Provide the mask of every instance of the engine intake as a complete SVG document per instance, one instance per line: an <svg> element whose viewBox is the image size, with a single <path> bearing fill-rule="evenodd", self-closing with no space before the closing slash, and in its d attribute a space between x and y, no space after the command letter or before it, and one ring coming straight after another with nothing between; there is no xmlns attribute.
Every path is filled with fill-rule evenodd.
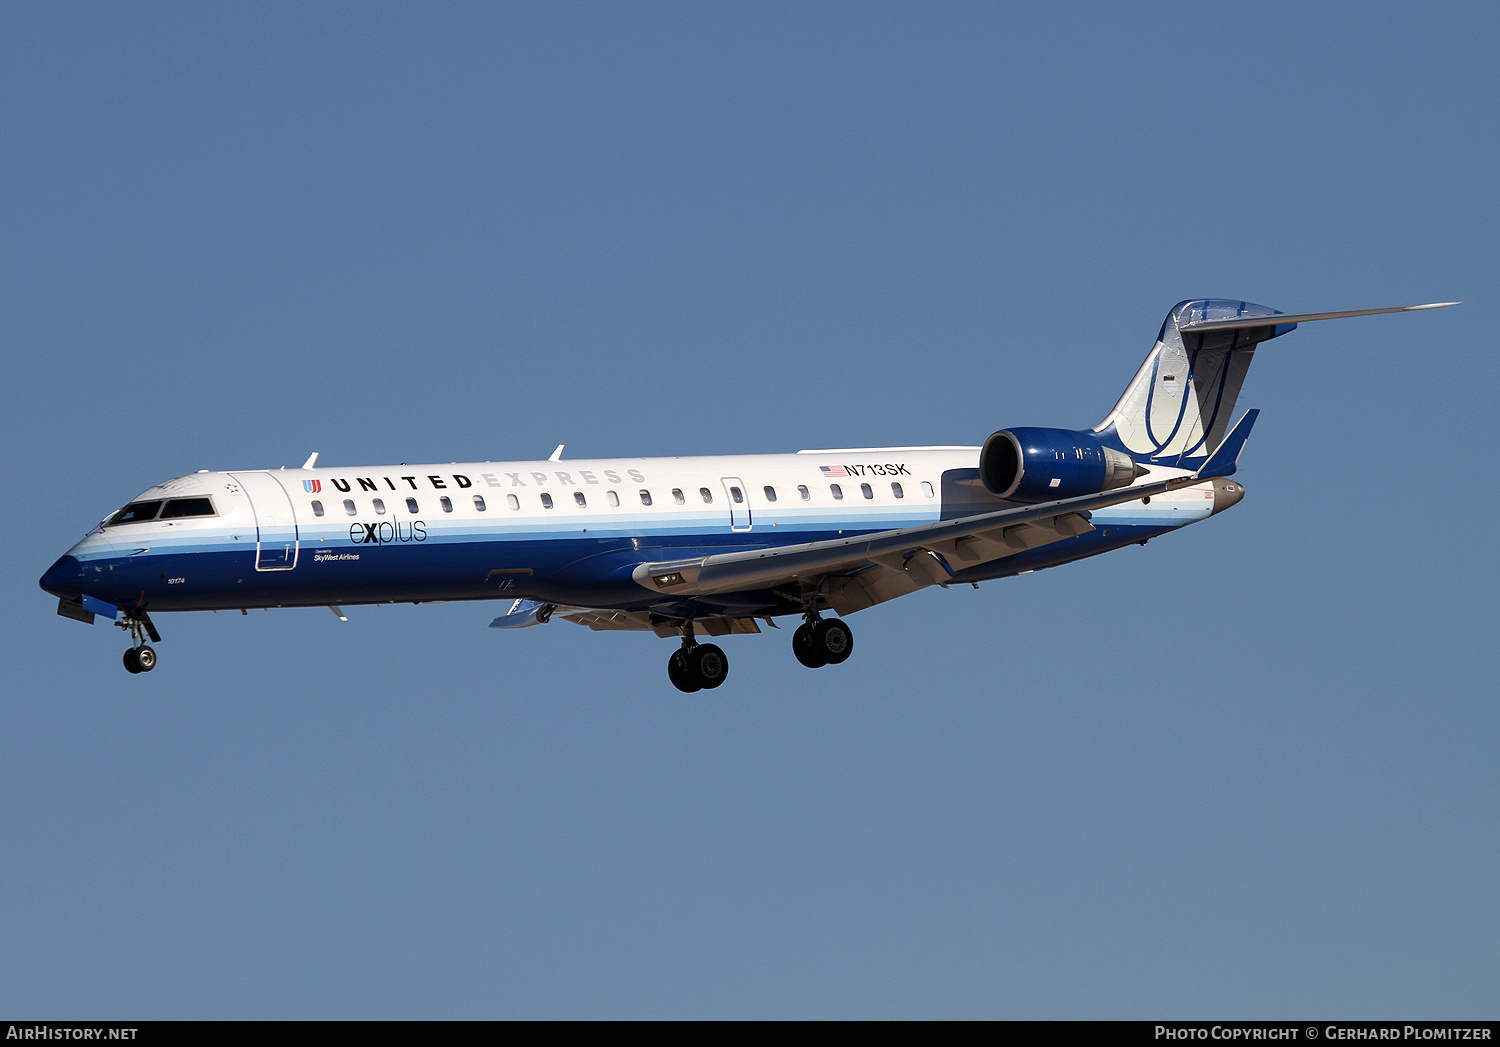
<svg viewBox="0 0 1500 1047"><path fill-rule="evenodd" d="M1125 454L1103 445L1092 433L1051 428L1019 427L996 432L987 439L980 454L980 475L985 488L995 496L1014 501L1034 503L1101 492L1126 486L1148 471Z"/></svg>

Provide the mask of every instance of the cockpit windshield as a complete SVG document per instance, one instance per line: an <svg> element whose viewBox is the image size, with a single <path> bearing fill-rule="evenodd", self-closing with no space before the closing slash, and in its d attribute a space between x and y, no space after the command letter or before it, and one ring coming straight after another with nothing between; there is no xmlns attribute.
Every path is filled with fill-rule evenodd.
<svg viewBox="0 0 1500 1047"><path fill-rule="evenodd" d="M152 521L159 518L163 520L180 518L212 516L216 515L212 500L206 496L165 500L145 500L131 503L116 513L105 522L105 526Z"/></svg>
<svg viewBox="0 0 1500 1047"><path fill-rule="evenodd" d="M155 519L162 504L162 500L151 500L130 503L108 520L107 525L113 525L149 521Z"/></svg>
<svg viewBox="0 0 1500 1047"><path fill-rule="evenodd" d="M161 519L204 516L215 516L214 506L208 497L198 497L196 498L180 498L170 500L161 514Z"/></svg>

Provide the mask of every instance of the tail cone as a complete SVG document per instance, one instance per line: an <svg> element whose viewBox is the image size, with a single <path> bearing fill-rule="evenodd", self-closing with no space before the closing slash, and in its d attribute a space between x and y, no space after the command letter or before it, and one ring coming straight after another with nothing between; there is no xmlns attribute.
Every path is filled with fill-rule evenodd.
<svg viewBox="0 0 1500 1047"><path fill-rule="evenodd" d="M1215 515L1235 505L1244 498L1245 488L1241 484L1224 477L1217 477L1210 482L1214 492L1212 509L1210 515Z"/></svg>

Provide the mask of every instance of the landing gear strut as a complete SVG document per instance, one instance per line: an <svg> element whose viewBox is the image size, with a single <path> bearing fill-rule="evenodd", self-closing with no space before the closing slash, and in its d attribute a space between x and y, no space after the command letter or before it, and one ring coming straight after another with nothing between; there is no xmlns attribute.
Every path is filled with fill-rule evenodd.
<svg viewBox="0 0 1500 1047"><path fill-rule="evenodd" d="M161 639L145 610L138 610L124 616L114 624L131 632L136 645L124 652L123 661L125 669L132 674L152 671L157 663L157 657L153 648L145 643L145 636L149 636L153 642L159 643Z"/></svg>
<svg viewBox="0 0 1500 1047"><path fill-rule="evenodd" d="M807 611L805 623L794 631L792 642L794 655L800 663L809 668L814 668L841 663L849 657L853 649L853 633L841 619L821 619L815 611Z"/></svg>
<svg viewBox="0 0 1500 1047"><path fill-rule="evenodd" d="M672 654L668 663L668 676L673 685L683 692L692 693L702 689L711 689L720 686L727 677L729 665L727 657L719 647L713 644L698 644L694 638L692 622L688 620L683 627L683 639L681 648Z"/></svg>

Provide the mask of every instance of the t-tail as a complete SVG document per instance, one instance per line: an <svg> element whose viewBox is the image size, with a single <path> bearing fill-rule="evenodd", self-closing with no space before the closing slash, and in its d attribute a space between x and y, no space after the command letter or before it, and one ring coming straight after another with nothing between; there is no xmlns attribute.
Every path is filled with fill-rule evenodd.
<svg viewBox="0 0 1500 1047"><path fill-rule="evenodd" d="M1152 350L1110 414L1092 430L1101 442L1142 462L1197 470L1224 439L1232 421L1236 402L1258 344L1289 333L1301 322L1445 307L1455 302L1317 313L1286 314L1249 302L1218 299L1182 301L1168 313Z"/></svg>

